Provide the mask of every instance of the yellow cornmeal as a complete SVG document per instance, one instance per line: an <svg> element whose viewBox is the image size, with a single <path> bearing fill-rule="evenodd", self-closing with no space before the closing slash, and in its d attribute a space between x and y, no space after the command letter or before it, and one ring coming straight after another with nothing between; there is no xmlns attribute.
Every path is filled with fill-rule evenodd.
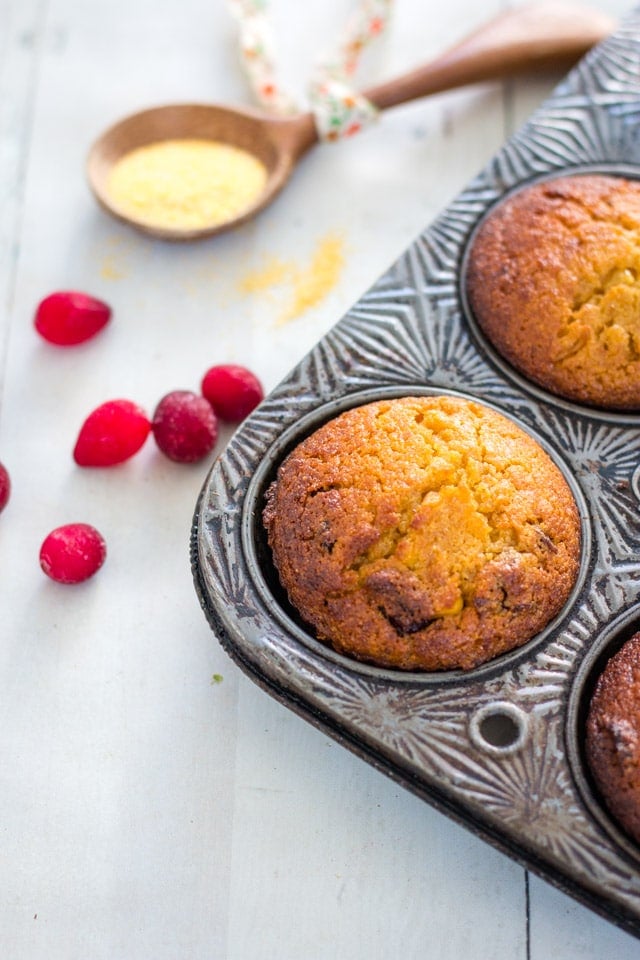
<svg viewBox="0 0 640 960"><path fill-rule="evenodd" d="M259 293L288 281L295 276L296 270L295 265L283 261L277 258L270 257L262 268L252 272L243 277L239 285L241 291L245 293Z"/></svg>
<svg viewBox="0 0 640 960"><path fill-rule="evenodd" d="M280 324L295 318L310 308L318 304L336 284L344 263L343 246L341 238L335 235L329 235L322 240L315 251L309 268L297 276L294 286L292 302L280 319Z"/></svg>
<svg viewBox="0 0 640 960"><path fill-rule="evenodd" d="M123 215L155 228L196 230L219 225L240 215L256 201L265 186L267 175L265 166L249 152L218 142L196 139L162 141L138 148L125 155L115 164L108 181L108 194Z"/></svg>
<svg viewBox="0 0 640 960"><path fill-rule="evenodd" d="M270 290L276 287L286 287L290 292L287 303L276 322L280 325L296 318L321 302L336 286L345 263L344 240L338 233L329 233L318 241L308 266L302 267L292 261L284 261L271 257L262 268L251 272L242 278L239 287L242 292L254 294Z"/></svg>

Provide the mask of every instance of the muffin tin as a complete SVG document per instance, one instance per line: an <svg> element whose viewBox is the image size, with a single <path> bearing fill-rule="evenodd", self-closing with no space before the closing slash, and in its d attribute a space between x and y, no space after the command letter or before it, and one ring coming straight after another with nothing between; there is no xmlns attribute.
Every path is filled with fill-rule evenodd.
<svg viewBox="0 0 640 960"><path fill-rule="evenodd" d="M479 221L507 194L538 178L593 171L640 177L640 12L631 14L615 34L588 54L523 128L243 423L208 475L196 507L191 544L194 583L206 616L227 653L266 691L383 772L569 894L636 936L640 936L640 851L607 815L591 782L582 750L585 714L590 692L604 661L640 624L640 414L616 414L580 407L547 394L511 370L482 337L471 317L464 292L466 254ZM579 505L583 537L581 570L575 589L561 614L528 644L473 670L426 674L384 670L346 658L318 642L290 608L273 569L261 521L264 492L288 450L319 425L346 408L385 396L447 392L479 400L505 414L536 438L563 471Z"/></svg>

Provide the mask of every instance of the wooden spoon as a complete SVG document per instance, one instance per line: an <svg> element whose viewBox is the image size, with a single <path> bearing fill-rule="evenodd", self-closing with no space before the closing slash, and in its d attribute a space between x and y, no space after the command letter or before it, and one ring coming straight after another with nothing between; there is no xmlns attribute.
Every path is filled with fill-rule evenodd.
<svg viewBox="0 0 640 960"><path fill-rule="evenodd" d="M148 109L123 119L103 133L91 148L86 166L89 184L100 205L115 217L148 234L165 239L185 240L208 236L231 228L253 217L276 197L290 176L297 162L318 140L313 115L308 113L280 119L251 109L234 109L215 105L179 104ZM256 201L239 215L225 222L198 229L161 228L133 219L110 199L108 184L110 172L115 162L134 149L165 139L204 139L233 145L251 153L263 163L267 171L266 185ZM573 3L545 1L512 9L485 24L439 57L404 75L366 90L366 95L378 108L385 109L417 98L474 83L526 74L541 68L568 68L592 46L611 33L616 24L600 12Z"/></svg>

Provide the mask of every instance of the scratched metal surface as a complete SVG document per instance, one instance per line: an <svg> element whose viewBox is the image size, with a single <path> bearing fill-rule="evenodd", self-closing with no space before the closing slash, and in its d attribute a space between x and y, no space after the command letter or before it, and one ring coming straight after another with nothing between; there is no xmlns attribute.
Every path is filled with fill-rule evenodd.
<svg viewBox="0 0 640 960"><path fill-rule="evenodd" d="M464 292L465 251L479 221L506 193L533 179L589 169L640 176L640 12L633 12L614 35L584 58L523 128L291 372L243 424L207 478L196 509L192 537L193 578L205 613L227 653L263 688L369 762L533 870L633 934L640 936L640 852L612 824L591 788L581 751L584 704L601 662L640 622L640 415L610 415L556 400L512 372L481 338L468 312ZM441 674L401 674L350 661L319 644L297 620L279 591L260 524L263 493L285 452L311 430L341 410L382 396L444 391L475 398L507 414L539 440L566 475L581 510L584 554L577 586L560 616L525 647L472 671ZM492 719L502 733L490 734Z"/></svg>

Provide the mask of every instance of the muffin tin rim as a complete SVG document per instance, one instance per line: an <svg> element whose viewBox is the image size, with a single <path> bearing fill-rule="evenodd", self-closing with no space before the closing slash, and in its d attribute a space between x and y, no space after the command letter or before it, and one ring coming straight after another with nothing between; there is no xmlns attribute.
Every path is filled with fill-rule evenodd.
<svg viewBox="0 0 640 960"><path fill-rule="evenodd" d="M477 398L461 390L418 384L395 384L343 394L319 405L280 432L264 452L244 494L240 521L242 549L248 574L263 604L289 637L323 658L345 669L386 682L427 686L457 685L463 680L484 679L501 674L528 659L548 642L570 616L584 589L592 563L593 538L587 499L564 457L539 431L491 401ZM341 654L315 637L309 628L297 624L270 589L256 545L257 528L261 527L265 493L279 466L291 450L307 436L343 412L379 400L416 396L442 396L458 397L485 406L508 419L539 444L562 474L576 503L580 525L580 559L574 585L562 608L543 629L520 645L468 670L421 671L382 667ZM262 539L266 544L266 533L262 532ZM277 579L278 573L273 566L273 574Z"/></svg>

